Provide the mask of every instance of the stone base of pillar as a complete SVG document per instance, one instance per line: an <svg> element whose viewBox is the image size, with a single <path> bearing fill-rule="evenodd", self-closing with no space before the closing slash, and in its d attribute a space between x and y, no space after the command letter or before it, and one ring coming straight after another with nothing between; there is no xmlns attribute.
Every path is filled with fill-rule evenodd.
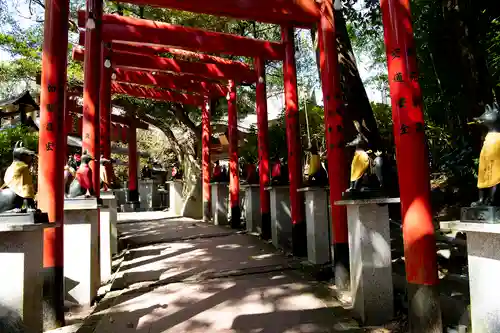
<svg viewBox="0 0 500 333"><path fill-rule="evenodd" d="M216 225L228 225L228 212L229 190L229 183L211 183L211 193L212 205L213 223Z"/></svg>
<svg viewBox="0 0 500 333"><path fill-rule="evenodd" d="M271 228L271 236L273 245L277 248L279 248L286 252L292 252L292 224L290 198L289 186L272 186L265 189L270 191Z"/></svg>
<svg viewBox="0 0 500 333"><path fill-rule="evenodd" d="M169 195L170 205L169 209L176 215L181 215L182 211L183 203L183 198L182 194L183 188L183 182L181 181L170 181L168 182L167 182L169 186Z"/></svg>
<svg viewBox="0 0 500 333"><path fill-rule="evenodd" d="M331 262L330 249L330 224L326 221L329 221L328 200L328 189L324 187L308 187L297 190L305 193L305 212L307 233L307 257L309 262L314 265L322 265Z"/></svg>
<svg viewBox="0 0 500 333"><path fill-rule="evenodd" d="M66 300L81 305L90 305L94 300L97 295L97 291L100 285L99 229L99 211L96 198L82 199L65 199L64 216L64 271L66 291Z"/></svg>
<svg viewBox="0 0 500 333"><path fill-rule="evenodd" d="M478 222L469 222L473 219L469 216L467 222L440 222L441 229L448 229L456 231L461 231L466 233L468 264L470 287L471 312L472 332L495 332L499 330L500 326L500 289L495 287L498 283L497 277L500 272L500 224L496 223ZM484 216L481 217L484 222Z"/></svg>
<svg viewBox="0 0 500 333"><path fill-rule="evenodd" d="M211 201L204 201L203 204L203 221L206 222L210 222L212 218L211 207Z"/></svg>
<svg viewBox="0 0 500 333"><path fill-rule="evenodd" d="M118 250L118 242L117 219L117 199L115 195L111 192L101 192L100 197L103 201L103 205L108 207L108 210L101 210L100 215L100 221L102 222L109 218L110 230L110 247L111 255L117 254Z"/></svg>
<svg viewBox="0 0 500 333"><path fill-rule="evenodd" d="M151 179L146 179L148 180L143 180L139 181L139 193L141 205L141 208L146 211L150 211L159 210L162 206L160 193L158 191L158 186L160 185L159 181Z"/></svg>
<svg viewBox="0 0 500 333"><path fill-rule="evenodd" d="M244 209L246 225L246 230L250 233L256 233L260 235L262 234L262 222L260 210L260 185L249 184L247 185L242 185L241 188L244 189Z"/></svg>
<svg viewBox="0 0 500 333"><path fill-rule="evenodd" d="M364 325L380 325L393 319L394 313L394 302L392 276L392 267L389 217L387 204L399 202L399 198L380 198L378 199L336 201L336 205L346 205L348 219L351 292L354 311Z"/></svg>
<svg viewBox="0 0 500 333"><path fill-rule="evenodd" d="M43 325L43 245L44 229L54 227L56 224L34 224L32 214L17 214L26 217L26 224L18 222L10 224L8 214L0 214L0 262L5 271L2 271L2 280L0 286L0 327L7 329L6 323L22 322L28 332L44 332ZM58 305L62 308L62 302Z"/></svg>

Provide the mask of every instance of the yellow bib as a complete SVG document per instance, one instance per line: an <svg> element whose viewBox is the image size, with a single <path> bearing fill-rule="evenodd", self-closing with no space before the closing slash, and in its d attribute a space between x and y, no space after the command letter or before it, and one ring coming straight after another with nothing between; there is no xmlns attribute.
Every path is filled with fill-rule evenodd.
<svg viewBox="0 0 500 333"><path fill-rule="evenodd" d="M313 175L317 173L320 169L320 156L315 154L310 156L309 168L308 173L309 175Z"/></svg>
<svg viewBox="0 0 500 333"><path fill-rule="evenodd" d="M480 154L478 176L478 181L477 188L482 189L492 187L500 183L500 133L491 132L486 135L482 149Z"/></svg>
<svg viewBox="0 0 500 333"><path fill-rule="evenodd" d="M369 166L369 156L365 151L357 150L356 151L353 158L351 168L351 177L350 181L352 182L356 181L362 177L368 168Z"/></svg>
<svg viewBox="0 0 500 333"><path fill-rule="evenodd" d="M4 186L9 188L15 193L20 196L24 198L34 198L35 196L32 176L30 172L27 164L21 161L15 161L7 168L4 178Z"/></svg>

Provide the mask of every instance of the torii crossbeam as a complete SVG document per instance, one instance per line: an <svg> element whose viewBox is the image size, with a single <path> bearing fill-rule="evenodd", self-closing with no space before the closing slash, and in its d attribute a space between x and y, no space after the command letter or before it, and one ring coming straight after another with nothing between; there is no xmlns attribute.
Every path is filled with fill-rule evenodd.
<svg viewBox="0 0 500 333"><path fill-rule="evenodd" d="M103 41L126 41L144 44L153 44L211 53L226 54L240 56L257 57L261 57L272 60L278 60L283 59L284 53L284 47L279 43L243 37L231 34L211 32L206 30L184 27L160 22L109 14L102 16L102 37ZM78 24L80 28L85 28L85 11L78 11Z"/></svg>
<svg viewBox="0 0 500 333"><path fill-rule="evenodd" d="M239 66L231 64L210 64L198 62L193 62L155 56L125 52L113 51L112 67L117 68L154 71L164 71L178 73L185 73L195 75L209 79L218 80L226 80L231 79L237 82L248 83L254 83L257 79L255 72L250 70L244 70ZM84 50L80 48L73 48L73 59L79 61L84 61Z"/></svg>

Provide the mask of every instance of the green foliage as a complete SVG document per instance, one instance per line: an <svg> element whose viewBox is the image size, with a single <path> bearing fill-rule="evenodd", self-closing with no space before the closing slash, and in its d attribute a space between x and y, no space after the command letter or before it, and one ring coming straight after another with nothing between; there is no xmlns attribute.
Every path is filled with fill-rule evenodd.
<svg viewBox="0 0 500 333"><path fill-rule="evenodd" d="M32 131L28 128L24 126L17 126L15 127L7 128L0 130L0 170L3 172L9 166L12 161L12 156L13 148L14 144L18 141L22 141L25 147L36 152L38 149L38 133Z"/></svg>

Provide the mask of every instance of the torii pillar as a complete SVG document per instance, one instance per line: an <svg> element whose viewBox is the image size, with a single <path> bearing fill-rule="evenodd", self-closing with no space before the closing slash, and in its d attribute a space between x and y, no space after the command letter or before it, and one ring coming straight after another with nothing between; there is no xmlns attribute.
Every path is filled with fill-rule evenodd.
<svg viewBox="0 0 500 333"><path fill-rule="evenodd" d="M416 57L416 51L411 19L409 0L382 0L381 4L384 32L392 108L402 214L405 262L409 304L409 332L434 333L442 332L442 325L439 296L436 244L430 200L430 184L422 100Z"/></svg>
<svg viewBox="0 0 500 333"><path fill-rule="evenodd" d="M94 159L90 165L92 170L94 195L99 198L100 192L100 175L99 168L100 152L99 148L100 142L100 130L99 99L102 59L102 40L101 36L102 24L102 0L87 0L86 7L86 23L85 46L84 71L83 117L82 142L83 152L87 151Z"/></svg>
<svg viewBox="0 0 500 333"><path fill-rule="evenodd" d="M330 197L334 259L334 266L335 282L338 288L345 290L350 288L348 229L346 207L337 205L334 203L342 198L342 194L348 187L348 180L346 170L345 142L343 131L344 126L343 113L345 109L343 104L338 60L337 44L332 0L325 0L323 3L318 32L319 41L321 78L323 91L325 123L328 165L328 171L330 191Z"/></svg>
<svg viewBox="0 0 500 333"><path fill-rule="evenodd" d="M134 125L134 121L131 121L130 124L128 136L128 153L129 157L128 166L128 177L129 175L128 184L128 201L134 203L139 202L138 181L138 177L137 170L138 166L137 151L137 136L136 129Z"/></svg>
<svg viewBox="0 0 500 333"><path fill-rule="evenodd" d="M211 103L210 98L206 97L202 106L202 180L203 202L203 218L205 222L210 221L212 215L211 212L211 195L210 184L211 172L210 149L211 134L210 121Z"/></svg>
<svg viewBox="0 0 500 333"><path fill-rule="evenodd" d="M240 186L239 181L238 145L237 114L236 86L234 81L230 79L228 86L228 125L229 147L229 161L230 191L231 222L231 227L236 229L240 227L241 212L240 208L239 197Z"/></svg>
<svg viewBox="0 0 500 333"><path fill-rule="evenodd" d="M270 192L264 189L269 186L270 181L269 158L269 144L268 125L267 102L266 89L265 66L265 61L261 58L255 58L254 63L258 78L256 86L256 105L258 137L259 170L260 190L261 229L262 231L261 237L266 240L271 238L271 226L270 203Z"/></svg>
<svg viewBox="0 0 500 333"><path fill-rule="evenodd" d="M64 0L46 0L42 62L40 109L39 153L38 182L38 193L44 193L38 197L38 208L48 213L49 223L61 223L61 227L46 229L44 233L43 266L44 281L43 286L43 296L44 330L49 330L64 326L64 300L63 247L64 193L63 179L64 141L64 109L65 99L68 32L69 0Z"/></svg>
<svg viewBox="0 0 500 333"><path fill-rule="evenodd" d="M111 159L111 138L110 134L111 128L111 77L112 73L110 52L111 52L109 45L103 45L102 50L102 72L101 72L99 109L100 117L100 151L103 157L107 159ZM110 174L109 169L106 173ZM108 168L112 168L112 166L108 166Z"/></svg>
<svg viewBox="0 0 500 333"><path fill-rule="evenodd" d="M282 42L285 46L285 58L283 62L284 81L285 91L286 125L288 152L288 159L290 190L290 198L292 222L292 249L295 256L307 256L307 235L306 224L304 214L303 197L302 193L297 191L300 187L302 178L301 165L301 149L297 86L294 33L292 26L282 26L281 32L282 36Z"/></svg>

